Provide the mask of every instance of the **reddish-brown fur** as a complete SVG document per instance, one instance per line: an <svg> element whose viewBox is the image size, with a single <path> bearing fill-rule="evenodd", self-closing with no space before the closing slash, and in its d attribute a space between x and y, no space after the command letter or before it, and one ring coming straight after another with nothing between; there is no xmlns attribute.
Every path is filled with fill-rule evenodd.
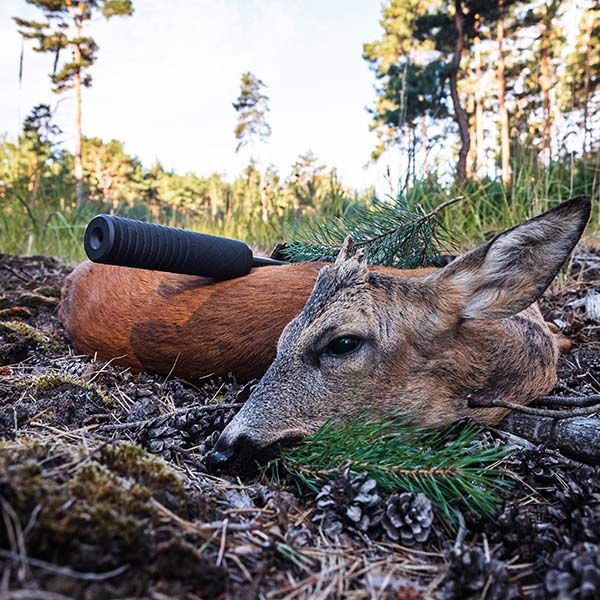
<svg viewBox="0 0 600 600"><path fill-rule="evenodd" d="M322 263L305 263L255 269L247 276L217 283L205 278L83 262L67 277L58 314L76 350L138 370L148 369L165 374L170 373L186 378L233 374L242 381L262 376L274 358L277 340L283 329L302 309L311 292ZM380 272L399 275L422 275L433 269L406 271L377 267Z"/></svg>

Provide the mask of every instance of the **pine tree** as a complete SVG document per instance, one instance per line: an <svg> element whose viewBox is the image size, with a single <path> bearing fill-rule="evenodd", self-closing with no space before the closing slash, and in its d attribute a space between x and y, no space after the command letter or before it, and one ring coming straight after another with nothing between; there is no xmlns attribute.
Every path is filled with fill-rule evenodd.
<svg viewBox="0 0 600 600"><path fill-rule="evenodd" d="M497 2L485 2L481 0L437 0L425 6L416 0L391 0L384 8L381 23L384 33L381 39L364 46L363 57L372 64L378 79L383 83L377 88L378 98L373 114L373 128L379 130L382 141L374 153L374 158L379 157L386 147L402 139L405 128L413 134L415 127L415 119L426 116L439 120L448 116L450 103L460 138L460 146L457 164L457 180L464 181L467 176L467 162L471 140L468 116L461 99L460 82L463 77L463 58L477 36L480 15L497 6Z"/></svg>
<svg viewBox="0 0 600 600"><path fill-rule="evenodd" d="M316 210L321 214L330 209L334 208L336 196L343 196L345 191L342 187L335 169L328 169L324 164L320 164L317 158L311 150L300 155L291 167L291 173L286 182L292 205L297 212L308 210Z"/></svg>
<svg viewBox="0 0 600 600"><path fill-rule="evenodd" d="M496 63L496 97L500 139L500 154L501 174L503 185L509 185L512 176L510 161L510 124L507 103L506 44L506 23L511 13L520 5L529 4L529 0L497 0L493 2L470 1L471 9L475 11L474 30L474 45L476 56L479 51L479 38L486 39L491 43L495 42L497 54ZM477 149L479 150L483 134L479 128L477 140ZM481 64L478 60L480 66L479 71L481 73Z"/></svg>
<svg viewBox="0 0 600 600"><path fill-rule="evenodd" d="M271 128L267 121L267 114L269 110L269 97L262 92L265 87L265 83L250 72L246 72L241 76L240 93L233 106L238 114L238 122L235 128L235 137L238 142L236 152L246 145L258 142L265 143L271 135ZM263 222L267 222L269 215L268 196L264 179L264 174L261 168L260 177L261 215Z"/></svg>
<svg viewBox="0 0 600 600"><path fill-rule="evenodd" d="M521 50L512 57L510 66L507 70L508 79L507 84L515 106L512 115L512 124L521 138L520 142L528 145L541 146L542 162L547 164L551 158L554 141L553 137L553 117L555 109L555 89L562 60L562 51L565 40L559 20L562 13L568 9L568 4L559 0L552 0L539 4L525 3L510 26L510 32Z"/></svg>
<svg viewBox="0 0 600 600"><path fill-rule="evenodd" d="M89 87L92 81L89 70L95 61L98 47L93 38L84 35L84 27L97 13L107 18L134 14L131 0L27 0L28 3L41 10L43 14L43 20L27 20L17 17L13 17L23 38L37 41L38 46L33 49L38 52L54 54L53 70L50 77L56 93L62 93L73 88L75 92L75 140L74 169L77 205L81 206L84 202L83 185L81 98L82 86ZM70 50L73 55L61 62L61 52Z"/></svg>
<svg viewBox="0 0 600 600"><path fill-rule="evenodd" d="M591 122L593 123L598 113L598 90L600 86L600 10L594 8L592 2L588 1L584 7L580 20L578 33L574 49L568 56L564 76L560 86L559 107L562 112L574 114L579 130L583 132L581 139L581 152L583 156L592 151L593 146Z"/></svg>
<svg viewBox="0 0 600 600"><path fill-rule="evenodd" d="M391 0L383 9L380 24L383 30L382 38L363 45L363 58L369 63L377 79L377 99L375 105L370 111L372 118L371 129L376 131L380 141L371 154L373 160L379 159L385 150L392 145L405 147L409 156L407 173L410 172L414 155L414 136L418 120L420 131L422 152L426 161L428 148L427 131L427 119L443 119L449 115L444 102L445 95L441 81L445 77L446 67L440 60L428 60L427 56L434 50L433 43L427 39L416 41L416 20L424 14L425 6L417 0Z"/></svg>
<svg viewBox="0 0 600 600"><path fill-rule="evenodd" d="M499 7L496 31L496 39L498 51L497 76L498 94L498 106L500 130L501 154L501 167L502 181L505 186L509 184L512 176L510 160L510 131L509 116L506 104L506 86L504 46L504 42L505 30L504 26L505 20L505 0L499 0Z"/></svg>

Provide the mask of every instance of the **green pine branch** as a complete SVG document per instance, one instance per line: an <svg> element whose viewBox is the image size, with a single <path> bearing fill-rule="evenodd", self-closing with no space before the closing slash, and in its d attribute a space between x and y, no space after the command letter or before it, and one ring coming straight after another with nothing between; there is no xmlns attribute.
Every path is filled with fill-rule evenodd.
<svg viewBox="0 0 600 600"><path fill-rule="evenodd" d="M478 440L482 428L474 425L455 426L434 430L421 428L409 422L401 414L378 417L363 414L354 420L343 424L330 422L297 447L281 452L280 463L295 479L317 493L324 481L349 463L354 474L366 471L370 478L375 479L382 490L391 493L399 491L421 492L427 495L435 509L451 522L455 521L453 507L460 507L484 514L492 514L511 484L497 467L510 453L506 447L496 447Z"/></svg>
<svg viewBox="0 0 600 600"><path fill-rule="evenodd" d="M433 256L439 253L444 244L438 231L439 222L437 218L441 211L463 197L458 197L443 203L427 214L419 205L413 206L401 197L393 201L385 202L375 200L371 206L352 205L342 217L329 217L306 225L296 226L287 236L295 240L282 252L290 262L317 261L333 261L339 252L344 240L348 235L352 236L354 250L365 249L369 263L400 268L415 268L427 265Z"/></svg>

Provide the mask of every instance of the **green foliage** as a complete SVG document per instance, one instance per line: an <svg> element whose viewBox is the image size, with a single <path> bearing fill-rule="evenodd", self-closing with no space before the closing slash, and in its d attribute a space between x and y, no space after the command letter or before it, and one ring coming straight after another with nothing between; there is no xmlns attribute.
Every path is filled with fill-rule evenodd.
<svg viewBox="0 0 600 600"><path fill-rule="evenodd" d="M402 195L392 201L382 202L375 198L367 205L352 204L341 217L330 217L293 227L287 236L294 240L283 252L287 259L293 262L324 260L331 261L336 257L346 236L352 235L354 249L365 249L369 263L400 268L413 268L428 265L432 257L438 253L442 245L436 230L438 210L426 214L421 206L410 203L406 196Z"/></svg>
<svg viewBox="0 0 600 600"><path fill-rule="evenodd" d="M495 447L480 440L481 427L470 425L431 430L416 427L399 414L377 417L363 414L346 423L328 423L314 435L295 448L283 451L280 461L283 467L300 482L317 493L323 480L350 463L353 474L366 471L385 492L407 491L422 492L427 495L436 509L449 520L453 520L453 508L460 508L490 515L510 484L497 466L508 454L507 447Z"/></svg>
<svg viewBox="0 0 600 600"><path fill-rule="evenodd" d="M93 38L81 34L82 27L98 12L108 19L114 16L125 16L133 14L133 6L131 0L85 0L81 2L70 2L66 0L27 0L27 2L41 10L44 20L36 21L13 17L23 38L36 41L38 45L33 50L54 55L54 67L50 77L57 93L71 88L75 77L80 75L83 86L91 86L91 77L86 71L95 63L98 47ZM74 51L75 58L65 60L59 67L60 57L62 51Z"/></svg>
<svg viewBox="0 0 600 600"><path fill-rule="evenodd" d="M585 138L592 137L594 120L597 116L598 50L598 16L589 0L577 4L572 0L556 0L540 3L527 0L434 0L424 3L413 0L388 0L382 8L381 37L363 46L363 57L375 73L377 98L371 110L372 126L380 140L372 154L373 159L378 160L388 148L397 147L406 152L409 175L415 160L417 136L420 142L424 176L431 160L426 156L439 138L454 139L457 126L461 140L460 160L465 161L468 139L475 155L491 167L483 150L476 148L476 127L486 127L486 135L496 136L495 126L490 133L488 122L498 120L500 101L498 89L506 89L502 102L508 108L510 124L509 134L513 143L542 148L546 164L565 145L583 154L595 148L598 139L585 139L582 145L574 141L584 127ZM464 47L460 61L457 61L457 14L461 14ZM571 14L581 14L577 39L568 43ZM497 72L499 44L497 33L500 19L503 23L502 52L506 67ZM481 52L487 53L482 68L476 65ZM476 172L467 174L477 179L484 171L479 164ZM475 97L479 100L482 114L476 114ZM564 112L560 119L556 118L557 107ZM466 119L461 119L460 111L466 111ZM494 149L497 154L500 145L498 140Z"/></svg>

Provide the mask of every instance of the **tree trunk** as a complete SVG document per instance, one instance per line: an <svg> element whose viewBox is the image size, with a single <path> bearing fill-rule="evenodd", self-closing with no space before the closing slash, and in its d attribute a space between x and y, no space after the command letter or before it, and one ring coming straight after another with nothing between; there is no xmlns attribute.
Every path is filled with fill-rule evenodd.
<svg viewBox="0 0 600 600"><path fill-rule="evenodd" d="M547 20L548 18L548 10L546 7L546 14L541 23L541 53L540 76L539 80L542 96L542 102L543 118L542 127L542 154L545 165L548 165L551 157L551 145L552 141L551 128L551 103L550 92L552 84L552 80L550 60L550 45L549 36L550 34Z"/></svg>
<svg viewBox="0 0 600 600"><path fill-rule="evenodd" d="M583 122L583 139L582 156L585 156L588 148L589 130L589 100L590 92L591 70L592 39L593 25L593 14L589 8L586 12L587 21L586 34L587 39L585 59L584 76Z"/></svg>
<svg viewBox="0 0 600 600"><path fill-rule="evenodd" d="M477 153L477 140L475 126L475 102L473 90L471 84L467 90L466 107L466 112L468 116L470 145L467 157L466 168L468 176L472 177L476 169ZM473 75L469 73L469 81L473 81Z"/></svg>
<svg viewBox="0 0 600 600"><path fill-rule="evenodd" d="M484 158L483 119L483 103L481 85L482 66L480 38L478 33L480 20L478 13L475 18L475 31L476 33L474 41L475 49L475 67L476 83L474 95L475 99L475 130L476 146L475 175L479 180L483 177L484 164L485 160Z"/></svg>
<svg viewBox="0 0 600 600"><path fill-rule="evenodd" d="M408 192L413 186L415 169L415 145L416 141L415 130L415 126L414 122L408 122L407 126L408 130L408 135L406 136L407 146L407 164L405 180L405 188Z"/></svg>
<svg viewBox="0 0 600 600"><path fill-rule="evenodd" d="M232 193L230 189L226 187L225 194L225 206L226 222L228 222L229 223L232 217Z"/></svg>
<svg viewBox="0 0 600 600"><path fill-rule="evenodd" d="M469 150L470 142L468 118L465 111L461 105L458 90L458 77L463 49L464 49L464 16L461 0L455 0L455 11L454 22L456 33L456 37L452 63L453 68L450 78L450 90L456 121L458 126L461 143L457 166L457 178L460 183L466 181L466 163Z"/></svg>
<svg viewBox="0 0 600 600"><path fill-rule="evenodd" d="M498 19L497 32L498 56L497 79L498 77L498 97L501 145L501 165L502 181L505 186L509 185L512 177L510 161L510 134L509 117L506 105L506 93L505 62L503 49L504 33L504 0L499 0L499 6L500 14Z"/></svg>
<svg viewBox="0 0 600 600"><path fill-rule="evenodd" d="M212 180L209 187L210 207L210 214L211 222L215 222L217 218L218 212L218 189L216 183Z"/></svg>
<svg viewBox="0 0 600 600"><path fill-rule="evenodd" d="M81 103L81 69L79 68L76 73L75 78L75 141L74 164L74 172L76 184L76 202L78 208L84 205L83 182L82 149ZM75 61L79 66L82 60L80 47L77 43L75 46ZM78 37L81 37L81 27L78 25L77 30Z"/></svg>
<svg viewBox="0 0 600 600"><path fill-rule="evenodd" d="M263 172L261 168L260 173L259 185L260 187L261 211L261 217L263 222L267 223L269 219L268 200L267 195L266 184Z"/></svg>
<svg viewBox="0 0 600 600"><path fill-rule="evenodd" d="M425 178L427 178L429 174L429 147L427 135L427 127L426 118L423 114L419 116L420 123L421 141L421 145L423 153L423 173Z"/></svg>

